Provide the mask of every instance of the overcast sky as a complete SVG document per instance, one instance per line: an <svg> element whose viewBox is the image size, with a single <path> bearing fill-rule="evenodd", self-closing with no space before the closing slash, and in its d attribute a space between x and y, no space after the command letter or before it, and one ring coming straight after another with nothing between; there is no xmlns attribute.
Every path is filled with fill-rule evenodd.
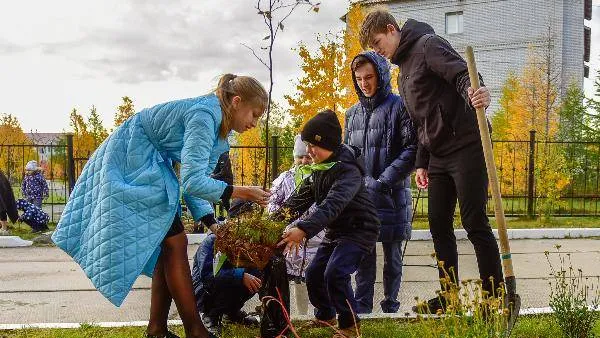
<svg viewBox="0 0 600 338"><path fill-rule="evenodd" d="M241 43L260 49L262 39L266 34L263 21L253 8L257 0L203 0L199 1L167 0L112 0L92 1L70 0L38 1L26 0L0 0L0 113L10 113L17 116L26 131L57 132L68 129L68 114L73 107L87 115L92 105L96 106L107 127L112 127L114 113L123 95L131 96L137 109L174 99L202 95L214 88L219 75L228 72L253 75L267 84L267 71ZM348 0L322 0L321 10L316 14L300 9L288 20L283 33L276 38L274 99L282 101L282 95L293 92L293 81L300 76L298 56L291 50L302 40L314 45L314 34L340 30L344 24L338 19L346 12ZM593 21L586 23L592 27L592 41L593 75L598 67L600 55L600 0L594 0ZM586 88L591 89L591 82L586 80Z"/></svg>

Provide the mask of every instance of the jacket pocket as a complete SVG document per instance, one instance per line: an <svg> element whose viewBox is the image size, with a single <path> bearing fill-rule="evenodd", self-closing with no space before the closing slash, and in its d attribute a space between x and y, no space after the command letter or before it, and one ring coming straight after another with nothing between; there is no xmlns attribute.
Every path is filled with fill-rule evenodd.
<svg viewBox="0 0 600 338"><path fill-rule="evenodd" d="M444 121L442 107L438 104L428 115L424 120L422 125L418 129L418 137L420 142L430 151L434 151L450 137L454 132L450 125Z"/></svg>
<svg viewBox="0 0 600 338"><path fill-rule="evenodd" d="M378 209L395 209L395 202L393 198L392 191L391 189L387 191L383 191L377 190L373 188L369 188L368 191L371 198L377 210Z"/></svg>

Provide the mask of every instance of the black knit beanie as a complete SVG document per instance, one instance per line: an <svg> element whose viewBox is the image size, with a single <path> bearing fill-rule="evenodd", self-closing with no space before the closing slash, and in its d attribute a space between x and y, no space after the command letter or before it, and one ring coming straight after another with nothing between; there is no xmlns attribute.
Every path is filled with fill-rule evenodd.
<svg viewBox="0 0 600 338"><path fill-rule="evenodd" d="M331 151L334 151L338 148L342 141L342 129L336 114L330 110L326 110L319 113L309 120L305 124L301 134L302 141L308 142L312 144Z"/></svg>

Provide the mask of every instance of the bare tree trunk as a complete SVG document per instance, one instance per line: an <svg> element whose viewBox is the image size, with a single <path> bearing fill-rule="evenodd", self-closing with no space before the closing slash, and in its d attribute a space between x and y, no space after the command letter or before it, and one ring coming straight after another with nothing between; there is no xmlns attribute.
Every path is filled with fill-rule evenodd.
<svg viewBox="0 0 600 338"><path fill-rule="evenodd" d="M267 183L270 158L269 154L270 150L269 141L269 122L272 103L273 75L273 47L278 32L284 28L283 22L288 18L299 5L308 5L314 12L318 12L320 3L314 4L309 0L297 0L288 2L280 0L269 0L267 12L261 9L261 0L258 0L256 7L258 14L262 16L268 29L269 35L264 38L264 40L269 40L269 45L261 49L268 49L268 62L266 62L249 46L242 44L251 51L254 56L269 70L269 79L268 102L265 125L265 159L263 183L263 189L266 189ZM275 12L289 9L280 21L274 20L278 23L273 27Z"/></svg>

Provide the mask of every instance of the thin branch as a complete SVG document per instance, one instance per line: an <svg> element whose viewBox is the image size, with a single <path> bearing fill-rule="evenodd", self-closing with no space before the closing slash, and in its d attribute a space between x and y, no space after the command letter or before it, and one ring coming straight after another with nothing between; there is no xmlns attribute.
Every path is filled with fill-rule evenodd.
<svg viewBox="0 0 600 338"><path fill-rule="evenodd" d="M288 13L288 14L283 17L279 22L279 23L276 28L274 34L274 38L276 37L277 33L278 32L280 27L285 20L289 17L299 4L300 3L296 2Z"/></svg>
<svg viewBox="0 0 600 338"><path fill-rule="evenodd" d="M291 7L296 6L300 4L299 2L294 2L296 3L292 3L283 5L283 4L279 6L274 8L273 11L276 11L282 9Z"/></svg>
<svg viewBox="0 0 600 338"><path fill-rule="evenodd" d="M269 65L265 64L267 63L261 59L252 48L243 43L240 44L242 45L251 51L254 56L266 67L270 70L270 69Z"/></svg>

